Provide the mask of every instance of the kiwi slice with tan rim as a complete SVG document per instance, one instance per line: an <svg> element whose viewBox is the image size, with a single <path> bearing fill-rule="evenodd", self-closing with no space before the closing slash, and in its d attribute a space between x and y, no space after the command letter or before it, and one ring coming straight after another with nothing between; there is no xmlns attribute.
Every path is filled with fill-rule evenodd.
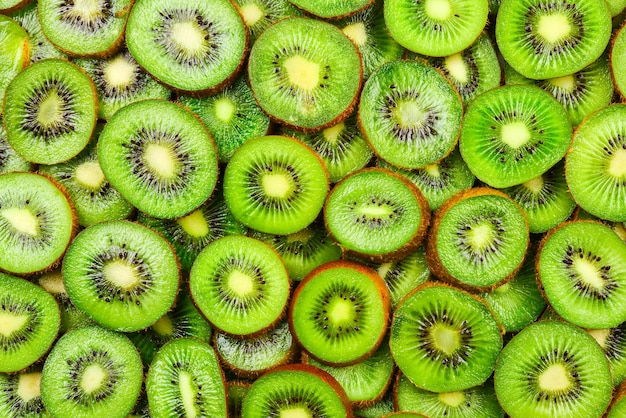
<svg viewBox="0 0 626 418"><path fill-rule="evenodd" d="M26 6L34 0L0 0L0 13L5 14L11 13L20 9Z"/></svg>
<svg viewBox="0 0 626 418"><path fill-rule="evenodd" d="M10 418L48 418L49 414L46 410L43 404L40 387L41 377L41 366L37 367L33 366L17 374L12 375L0 374L0 414L5 417Z"/></svg>

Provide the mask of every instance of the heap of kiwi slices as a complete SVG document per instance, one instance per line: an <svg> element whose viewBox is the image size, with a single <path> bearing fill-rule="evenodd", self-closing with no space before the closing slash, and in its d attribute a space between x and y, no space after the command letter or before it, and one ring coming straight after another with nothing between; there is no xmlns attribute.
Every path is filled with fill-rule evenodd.
<svg viewBox="0 0 626 418"><path fill-rule="evenodd" d="M0 0L0 417L278 417L282 418L405 417L623 417L626 403L626 34L626 0Z"/></svg>

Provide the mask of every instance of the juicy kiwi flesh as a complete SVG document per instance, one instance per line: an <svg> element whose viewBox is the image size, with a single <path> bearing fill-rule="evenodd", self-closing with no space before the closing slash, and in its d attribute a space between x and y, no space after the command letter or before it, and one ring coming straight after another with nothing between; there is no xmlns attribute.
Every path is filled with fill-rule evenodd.
<svg viewBox="0 0 626 418"><path fill-rule="evenodd" d="M23 171L30 171L32 167L31 163L23 159L9 144L6 137L6 132L2 123L2 117L0 114L0 175L8 172Z"/></svg>
<svg viewBox="0 0 626 418"><path fill-rule="evenodd" d="M12 14L11 17L22 26L29 36L30 40L30 49L29 56L31 63L39 61L48 58L67 58L66 54L56 48L45 36L42 31L38 16L38 10L37 3L32 3L27 6Z"/></svg>
<svg viewBox="0 0 626 418"><path fill-rule="evenodd" d="M13 417L34 418L44 416L46 413L41 396L40 384L42 375L40 367L31 367L21 372L13 375L0 374L0 415L7 417Z"/></svg>

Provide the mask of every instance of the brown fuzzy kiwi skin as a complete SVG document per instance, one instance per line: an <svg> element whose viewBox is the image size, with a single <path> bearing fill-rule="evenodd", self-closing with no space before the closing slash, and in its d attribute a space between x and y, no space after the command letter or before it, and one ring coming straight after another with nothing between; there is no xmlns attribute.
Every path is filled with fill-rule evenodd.
<svg viewBox="0 0 626 418"><path fill-rule="evenodd" d="M475 286L470 285L459 280L449 273L442 263L437 251L437 237L438 229L443 218L452 207L461 201L473 197L487 195L493 195L503 197L514 203L518 207L524 218L527 234L529 230L528 223L526 216L519 205L503 192L489 187L475 187L458 192L446 201L435 211L426 244L426 257L428 265L432 272L437 278L468 291L473 292L490 292L494 290L498 287L510 281L517 275L523 264L523 259L517 267L507 276L495 284L483 287ZM524 252L528 254L528 244Z"/></svg>
<svg viewBox="0 0 626 418"><path fill-rule="evenodd" d="M0 14L4 14L5 15L10 14L16 12L32 3L35 0L23 0L12 6L11 7L4 9L0 9Z"/></svg>
<svg viewBox="0 0 626 418"><path fill-rule="evenodd" d="M431 213L430 208L426 199L419 188L407 178L399 174L388 169L373 167L358 170L345 177L335 185L338 186L354 175L364 172L382 172L401 181L409 188L417 200L419 204L421 211L420 215L422 220L415 234L405 245L398 249L388 253L378 254L369 254L346 248L341 245L328 226L327 217L327 205L333 190L328 194L323 210L324 214L324 221L326 229L330 238L341 247L342 252L375 263L383 263L397 261L402 259L417 249L423 242L426 237L431 221Z"/></svg>
<svg viewBox="0 0 626 418"><path fill-rule="evenodd" d="M332 366L346 366L355 364L371 356L383 341L388 329L386 325L374 346L369 352L354 360L346 363L333 363L319 358L309 352L300 343L293 325L293 313L297 299L305 285L319 274L330 268L350 268L368 276L374 282L383 302L383 311L380 313L383 317L386 324L390 324L391 304L391 297L387 285L376 271L368 267L357 262L346 260L337 260L328 262L317 267L313 270L299 282L289 302L288 317L289 328L292 335L302 351L303 355L308 355L320 362Z"/></svg>

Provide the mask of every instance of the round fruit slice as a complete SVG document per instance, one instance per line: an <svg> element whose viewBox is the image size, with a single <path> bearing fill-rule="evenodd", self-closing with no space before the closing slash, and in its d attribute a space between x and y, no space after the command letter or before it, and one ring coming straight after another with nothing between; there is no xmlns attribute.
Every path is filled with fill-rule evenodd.
<svg viewBox="0 0 626 418"><path fill-rule="evenodd" d="M0 97L4 97L6 85L22 70L29 64L30 48L31 48L28 34L17 22L10 18L5 16L0 16L0 39L2 39L0 46ZM4 1L0 0L0 10L3 3Z"/></svg>
<svg viewBox="0 0 626 418"><path fill-rule="evenodd" d="M329 0L288 0L293 4L306 11L318 17L325 19L334 18L338 18L350 15L356 13L371 4L374 0L345 0L341 1Z"/></svg>

